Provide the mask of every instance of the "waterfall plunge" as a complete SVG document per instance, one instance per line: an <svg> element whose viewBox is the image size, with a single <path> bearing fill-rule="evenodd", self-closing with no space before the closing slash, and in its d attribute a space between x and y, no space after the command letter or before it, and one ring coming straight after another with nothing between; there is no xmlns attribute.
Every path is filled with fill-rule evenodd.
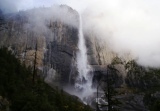
<svg viewBox="0 0 160 111"><path fill-rule="evenodd" d="M85 43L85 39L83 33L82 19L81 15L78 16L80 17L79 20L80 20L79 27L79 40L78 45L79 51L77 53L77 64L78 74L79 72L77 79L76 78L75 88L81 92L80 95L77 95L83 100L85 99L92 95L94 91L91 87L92 83L92 73L91 68L88 64L87 53L87 49Z"/></svg>

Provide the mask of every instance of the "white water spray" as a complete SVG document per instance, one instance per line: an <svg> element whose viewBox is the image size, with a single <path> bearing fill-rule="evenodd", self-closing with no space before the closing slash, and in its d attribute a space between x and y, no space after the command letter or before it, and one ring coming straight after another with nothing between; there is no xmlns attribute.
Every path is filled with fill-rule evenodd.
<svg viewBox="0 0 160 111"><path fill-rule="evenodd" d="M93 91L92 87L91 89L92 83L92 77L91 68L88 64L87 53L87 49L85 43L85 39L83 33L82 18L80 14L79 17L80 15L79 21L80 19L79 28L79 40L78 45L79 51L77 53L77 67L79 75L78 76L76 80L75 87L77 89L81 91L81 93L82 94L78 95L82 100L92 95Z"/></svg>

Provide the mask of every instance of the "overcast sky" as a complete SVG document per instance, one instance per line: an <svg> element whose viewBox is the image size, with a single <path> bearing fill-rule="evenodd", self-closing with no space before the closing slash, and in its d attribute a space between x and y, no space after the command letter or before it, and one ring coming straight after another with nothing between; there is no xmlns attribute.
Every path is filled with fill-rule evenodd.
<svg viewBox="0 0 160 111"><path fill-rule="evenodd" d="M3 11L8 13L9 12L13 12L21 10L24 10L36 7L42 6L46 6L46 7L50 6L54 4L60 4L61 2L61 0L0 0L0 7Z"/></svg>

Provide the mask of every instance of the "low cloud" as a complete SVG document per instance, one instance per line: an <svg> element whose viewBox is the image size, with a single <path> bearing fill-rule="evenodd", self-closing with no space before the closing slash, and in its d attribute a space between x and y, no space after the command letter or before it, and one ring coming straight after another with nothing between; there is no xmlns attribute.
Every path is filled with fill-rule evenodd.
<svg viewBox="0 0 160 111"><path fill-rule="evenodd" d="M83 29L86 34L91 32L95 34L97 38L101 40L106 42L112 50L120 55L126 54L127 53L131 53L133 58L141 65L148 67L153 67L160 68L160 50L159 52L160 44L160 9L159 4L160 6L160 1L156 0L151 0L153 1L147 0L106 0L69 0L53 1L49 0L45 2L41 0L28 0L30 1L18 0L12 2L8 0L1 0L0 5L1 9L5 12L20 10L25 10L31 8L42 6L50 6L53 4L66 4L70 6L74 9L81 13L83 21ZM67 24L74 25L69 19L64 20ZM57 13L55 15L63 18L63 14Z"/></svg>
<svg viewBox="0 0 160 111"><path fill-rule="evenodd" d="M86 33L90 32L94 32L97 37L103 41L106 41L111 49L120 55L122 55L128 53L132 54L133 59L134 59L141 65L148 67L156 67L156 68L160 67L160 50L159 52L160 44L160 30L159 32L160 26L160 9L159 7L160 1L155 0L149 1L151 0L136 0L132 1L128 0L94 0L92 3L91 0L88 0L88 3L85 8L83 6L82 10L83 22L84 30Z"/></svg>

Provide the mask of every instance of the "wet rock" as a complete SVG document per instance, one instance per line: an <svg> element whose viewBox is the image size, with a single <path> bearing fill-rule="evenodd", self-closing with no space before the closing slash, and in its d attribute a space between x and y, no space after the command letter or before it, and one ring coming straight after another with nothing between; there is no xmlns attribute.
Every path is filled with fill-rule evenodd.
<svg viewBox="0 0 160 111"><path fill-rule="evenodd" d="M143 100L144 94L127 94L123 95L119 95L114 97L119 100L121 104L120 104L118 109L121 111L149 111L145 106L143 102Z"/></svg>

